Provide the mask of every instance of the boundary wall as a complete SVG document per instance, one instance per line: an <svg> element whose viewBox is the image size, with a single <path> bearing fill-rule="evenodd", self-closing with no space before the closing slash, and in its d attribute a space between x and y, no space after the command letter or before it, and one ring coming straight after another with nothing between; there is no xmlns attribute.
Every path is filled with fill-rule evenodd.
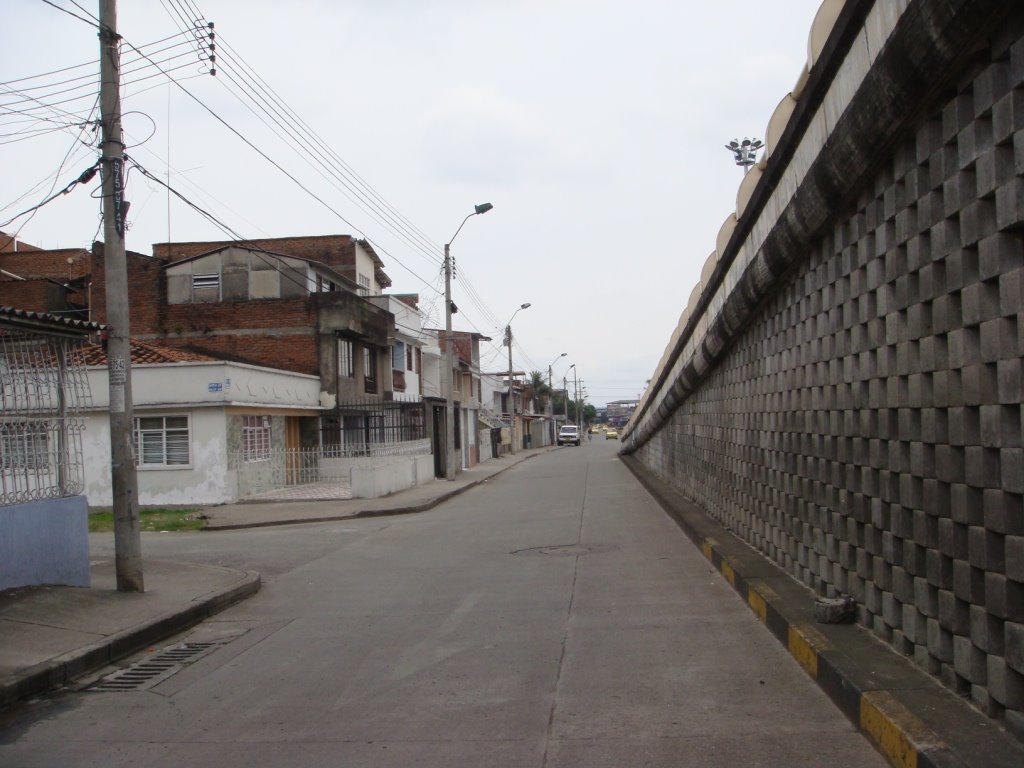
<svg viewBox="0 0 1024 768"><path fill-rule="evenodd" d="M742 180L734 216L728 217L653 378L623 434L623 450L759 552L821 595L851 594L861 624L1024 738L1024 426L1021 407L1024 370L1024 5L993 0L826 0L811 30L807 67L768 123L765 158Z"/></svg>

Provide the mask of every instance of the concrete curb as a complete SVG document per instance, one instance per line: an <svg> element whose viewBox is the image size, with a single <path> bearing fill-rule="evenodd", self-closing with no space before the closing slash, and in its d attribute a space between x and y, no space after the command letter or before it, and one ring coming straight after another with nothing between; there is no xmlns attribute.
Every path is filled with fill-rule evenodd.
<svg viewBox="0 0 1024 768"><path fill-rule="evenodd" d="M230 587L211 593L199 600L193 601L186 608L168 612L106 637L101 640L37 664L20 673L0 678L0 708L62 686L74 679L103 667L192 626L257 593L262 585L259 573L246 571L238 582Z"/></svg>
<svg viewBox="0 0 1024 768"><path fill-rule="evenodd" d="M1018 768L1024 765L1024 746L997 724L860 625L817 624L812 611L817 595L683 498L632 457L619 457L742 598L759 619L852 722L895 767L904 768L923 767L996 768Z"/></svg>
<svg viewBox="0 0 1024 768"><path fill-rule="evenodd" d="M448 500L486 482L523 462L533 458L541 454L531 454L505 466L489 475L453 489L444 491L437 496L418 504L379 509L365 509L346 514L292 519L270 520L247 523L236 523L224 524L202 528L201 531L214 533L224 531L314 523L335 522L346 520L393 516L418 513L428 511Z"/></svg>

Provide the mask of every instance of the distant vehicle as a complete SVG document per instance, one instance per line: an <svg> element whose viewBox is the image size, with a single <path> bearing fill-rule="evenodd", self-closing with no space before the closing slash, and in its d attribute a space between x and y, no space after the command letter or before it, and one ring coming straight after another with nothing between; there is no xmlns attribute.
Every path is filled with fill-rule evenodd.
<svg viewBox="0 0 1024 768"><path fill-rule="evenodd" d="M602 428L598 425L592 425L590 429L590 433L595 434L597 434L601 429Z"/></svg>
<svg viewBox="0 0 1024 768"><path fill-rule="evenodd" d="M605 433L606 440L609 439L616 439L617 441L619 435L617 430L613 428L608 428Z"/></svg>
<svg viewBox="0 0 1024 768"><path fill-rule="evenodd" d="M578 427L574 425L567 425L560 428L557 440L558 445L574 444L576 446L580 446L580 432Z"/></svg>

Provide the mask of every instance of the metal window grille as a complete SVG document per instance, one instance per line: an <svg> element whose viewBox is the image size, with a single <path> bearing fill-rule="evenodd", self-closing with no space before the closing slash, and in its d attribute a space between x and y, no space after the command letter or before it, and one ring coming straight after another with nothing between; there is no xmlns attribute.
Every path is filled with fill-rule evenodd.
<svg viewBox="0 0 1024 768"><path fill-rule="evenodd" d="M244 416L243 420L242 433L242 459L245 463L268 462L271 456L271 422L268 416Z"/></svg>
<svg viewBox="0 0 1024 768"><path fill-rule="evenodd" d="M137 417L134 421L133 438L137 467L186 466L190 464L190 439L189 418L186 414L175 416L157 416Z"/></svg>
<svg viewBox="0 0 1024 768"><path fill-rule="evenodd" d="M367 347L363 347L364 383L364 391L368 394L375 394L377 391L377 358L375 349Z"/></svg>
<svg viewBox="0 0 1024 768"><path fill-rule="evenodd" d="M342 338L338 338L338 373L340 377L351 378L355 376L354 355L354 346L352 341Z"/></svg>
<svg viewBox="0 0 1024 768"><path fill-rule="evenodd" d="M350 456L391 455L387 452L405 444L417 443L428 438L423 404L414 398L403 401L352 401L339 404L334 414L321 418L321 445L325 456L338 457Z"/></svg>
<svg viewBox="0 0 1024 768"><path fill-rule="evenodd" d="M78 414L92 403L79 341L37 332L0 327L0 506L42 499L76 495L84 488L83 456L81 436L85 423Z"/></svg>

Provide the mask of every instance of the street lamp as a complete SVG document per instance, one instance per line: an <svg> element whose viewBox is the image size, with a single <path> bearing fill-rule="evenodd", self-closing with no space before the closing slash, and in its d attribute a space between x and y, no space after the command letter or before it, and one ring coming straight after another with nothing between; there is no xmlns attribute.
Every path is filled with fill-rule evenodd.
<svg viewBox="0 0 1024 768"><path fill-rule="evenodd" d="M515 311L506 325L505 334L505 342L508 346L509 376L509 397L510 429L511 445L510 452L514 455L516 446L515 433L515 414L513 380L512 341L511 322L519 311L530 307L531 303L525 302Z"/></svg>
<svg viewBox="0 0 1024 768"><path fill-rule="evenodd" d="M734 139L724 146L734 154L736 165L742 167L745 175L749 170L749 168L757 163L756 156L758 151L764 147L762 140L745 138L740 142Z"/></svg>
<svg viewBox="0 0 1024 768"><path fill-rule="evenodd" d="M552 370L553 364L563 357L567 356L567 352L563 352L550 362L548 368L549 389L548 404L550 423L550 440L553 445L555 441L555 428L553 408L553 393Z"/></svg>
<svg viewBox="0 0 1024 768"><path fill-rule="evenodd" d="M568 373L571 369L574 374L574 384L576 379L576 364L571 364L568 369L567 368L563 377L563 389L565 393L566 404L565 405L565 411L566 421L567 423L569 414L568 409L568 398L567 379ZM578 425L578 418L577 420L577 427Z"/></svg>
<svg viewBox="0 0 1024 768"><path fill-rule="evenodd" d="M467 215L459 226L455 233L444 246L445 302L444 368L442 372L442 384L446 398L445 421L445 475L447 480L451 481L455 480L454 441L454 413L452 331L451 267L450 246L470 217L486 213L494 207L488 202L474 206L474 212Z"/></svg>

